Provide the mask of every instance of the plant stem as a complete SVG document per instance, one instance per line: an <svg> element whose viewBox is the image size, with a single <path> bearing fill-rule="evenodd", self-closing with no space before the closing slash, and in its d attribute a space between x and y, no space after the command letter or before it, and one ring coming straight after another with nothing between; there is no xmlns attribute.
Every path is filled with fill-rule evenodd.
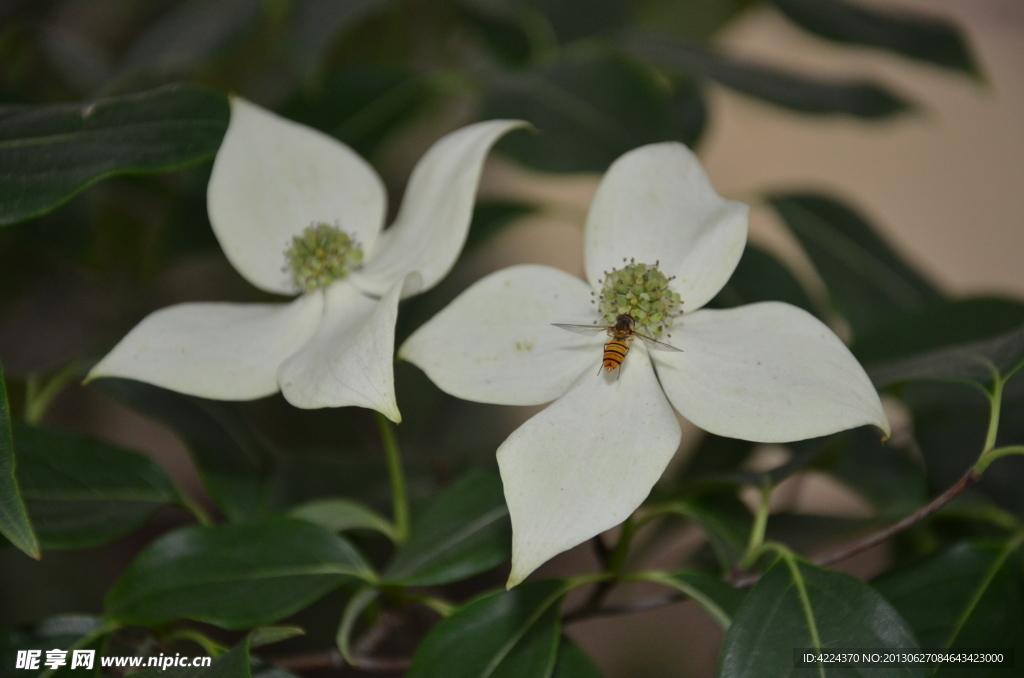
<svg viewBox="0 0 1024 678"><path fill-rule="evenodd" d="M742 567L747 568L754 564L758 557L760 549L763 544L767 525L772 488L770 476L764 475L761 491L761 499L752 529L746 553L741 562Z"/></svg>
<svg viewBox="0 0 1024 678"><path fill-rule="evenodd" d="M979 476L983 473L992 462L999 458L1012 455L1024 454L1024 444L991 449L981 455L973 470Z"/></svg>
<svg viewBox="0 0 1024 678"><path fill-rule="evenodd" d="M1004 381L997 375L994 380L992 393L990 395L990 419L981 457L994 448L998 430L1001 406L1002 392Z"/></svg>
<svg viewBox="0 0 1024 678"><path fill-rule="evenodd" d="M80 361L76 361L67 365L51 377L48 381L41 385L39 378L33 375L29 377L26 386L26 399L24 411L24 419L26 423L33 425L39 424L54 399L69 385L74 381L81 367Z"/></svg>
<svg viewBox="0 0 1024 678"><path fill-rule="evenodd" d="M824 567L847 559L882 543L929 517L958 496L965 490L980 479L972 467L955 484L924 506L891 526L866 537L838 550L813 559L814 564Z"/></svg>
<svg viewBox="0 0 1024 678"><path fill-rule="evenodd" d="M183 492L179 491L179 495L181 499L181 506L193 516L201 526L207 527L213 524L212 520L205 510L194 499Z"/></svg>
<svg viewBox="0 0 1024 678"><path fill-rule="evenodd" d="M392 423L382 414L375 411L374 415L378 425L387 461L393 504L393 517L395 528L395 540L397 544L402 544L408 539L410 527L408 496L399 447Z"/></svg>

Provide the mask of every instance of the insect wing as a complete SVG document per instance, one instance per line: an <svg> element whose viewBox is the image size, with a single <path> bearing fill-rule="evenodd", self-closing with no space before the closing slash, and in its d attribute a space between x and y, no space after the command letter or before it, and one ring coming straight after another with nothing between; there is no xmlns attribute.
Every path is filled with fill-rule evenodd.
<svg viewBox="0 0 1024 678"><path fill-rule="evenodd" d="M593 334L607 331L609 326L597 325L562 324L556 323L552 323L553 326L579 334Z"/></svg>
<svg viewBox="0 0 1024 678"><path fill-rule="evenodd" d="M652 338L636 332L634 334L642 340L647 347L653 350L669 351L678 352L682 352L682 349L670 345L656 340Z"/></svg>

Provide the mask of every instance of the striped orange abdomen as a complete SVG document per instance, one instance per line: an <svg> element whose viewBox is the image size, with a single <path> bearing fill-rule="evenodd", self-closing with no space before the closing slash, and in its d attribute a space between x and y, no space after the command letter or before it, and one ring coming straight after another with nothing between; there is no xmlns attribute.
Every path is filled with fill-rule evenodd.
<svg viewBox="0 0 1024 678"><path fill-rule="evenodd" d="M626 339L614 338L605 344L603 360L603 366L605 370L610 372L620 366L629 349Z"/></svg>

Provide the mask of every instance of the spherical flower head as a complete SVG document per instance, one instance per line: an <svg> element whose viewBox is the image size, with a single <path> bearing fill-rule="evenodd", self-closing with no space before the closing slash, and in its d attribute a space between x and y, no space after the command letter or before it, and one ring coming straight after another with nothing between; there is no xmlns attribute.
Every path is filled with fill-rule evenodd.
<svg viewBox="0 0 1024 678"><path fill-rule="evenodd" d="M647 335L658 336L673 324L674 317L679 311L681 304L681 295L669 288L672 277L668 277L658 269L657 262L653 265L631 261L620 269L614 269L606 274L601 287L598 309L603 320L609 324L614 324L618 316L627 315L632 316L636 328Z"/></svg>
<svg viewBox="0 0 1024 678"><path fill-rule="evenodd" d="M286 263L286 271L290 272L294 282L302 291L309 292L326 288L335 281L344 279L363 261L363 251L355 240L339 228L325 223L310 225L292 239L291 244L285 253Z"/></svg>

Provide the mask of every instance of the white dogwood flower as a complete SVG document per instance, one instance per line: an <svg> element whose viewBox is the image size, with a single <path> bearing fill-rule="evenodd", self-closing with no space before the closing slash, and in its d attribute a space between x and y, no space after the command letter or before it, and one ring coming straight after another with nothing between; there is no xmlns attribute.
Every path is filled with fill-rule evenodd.
<svg viewBox="0 0 1024 678"><path fill-rule="evenodd" d="M526 264L501 270L477 282L407 340L398 355L420 367L442 390L467 400L527 406L556 401L516 430L499 448L497 455L513 526L513 558L509 587L518 583L546 560L622 522L643 502L676 451L682 434L673 408L697 426L723 436L763 442L779 442L806 439L866 424L890 430L879 399L867 375L843 343L813 315L783 302L766 302L725 310L701 309L726 283L740 259L747 235L748 206L718 197L694 154L679 143L643 146L620 157L606 173L591 205L585 229L585 281L553 268ZM632 342L620 369L602 370L602 344L610 339L600 332L588 336L565 331L551 323L610 325L620 313L633 316L638 331L680 350L648 350L642 341Z"/></svg>
<svg viewBox="0 0 1024 678"><path fill-rule="evenodd" d="M400 420L393 385L394 330L399 299L430 289L448 273L465 242L483 162L493 143L503 134L526 123L504 120L485 121L456 131L439 140L415 166L394 225L383 231L387 203L384 185L369 164L348 147L323 133L287 120L237 97L231 99L231 121L214 163L207 196L210 223L229 261L250 283L267 292L299 296L289 303L249 304L219 303L184 303L156 311L143 320L91 371L89 377L127 377L191 395L224 400L251 400L281 391L290 404L303 408L358 406L375 409L396 422Z"/></svg>

